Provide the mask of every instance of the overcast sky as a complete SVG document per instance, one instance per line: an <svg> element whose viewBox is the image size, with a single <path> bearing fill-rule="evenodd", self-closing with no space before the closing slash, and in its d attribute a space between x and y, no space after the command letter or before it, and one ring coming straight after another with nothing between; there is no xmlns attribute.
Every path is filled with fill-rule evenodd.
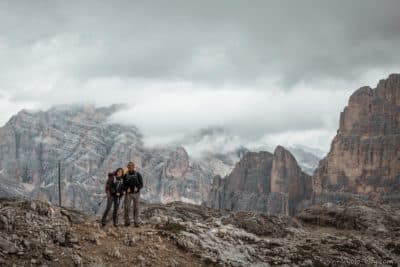
<svg viewBox="0 0 400 267"><path fill-rule="evenodd" d="M323 1L150 1L2 1L0 7L0 124L4 124L10 116L22 108L45 109L55 104L84 103L106 105L117 103L128 103L131 109L115 114L113 121L131 123L139 127L150 144L162 143L203 128L222 126L235 142L250 146L279 144L286 145L301 144L327 150L337 128L339 115L351 93L363 85L375 86L378 80L400 70L400 0L372 1L363 0Z"/></svg>

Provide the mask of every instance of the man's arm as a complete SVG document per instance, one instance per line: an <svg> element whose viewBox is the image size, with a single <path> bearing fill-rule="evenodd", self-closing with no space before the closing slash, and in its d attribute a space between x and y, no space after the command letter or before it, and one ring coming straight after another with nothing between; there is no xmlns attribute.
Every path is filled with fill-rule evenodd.
<svg viewBox="0 0 400 267"><path fill-rule="evenodd" d="M138 178L139 186L138 190L141 190L143 187L143 179L141 174L139 172L138 174Z"/></svg>

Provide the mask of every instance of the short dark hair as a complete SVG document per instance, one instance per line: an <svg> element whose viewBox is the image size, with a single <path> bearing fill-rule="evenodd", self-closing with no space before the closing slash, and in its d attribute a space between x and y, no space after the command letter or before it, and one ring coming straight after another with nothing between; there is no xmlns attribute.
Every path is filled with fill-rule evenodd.
<svg viewBox="0 0 400 267"><path fill-rule="evenodd" d="M130 161L129 163L128 161L128 165L135 165L134 162Z"/></svg>

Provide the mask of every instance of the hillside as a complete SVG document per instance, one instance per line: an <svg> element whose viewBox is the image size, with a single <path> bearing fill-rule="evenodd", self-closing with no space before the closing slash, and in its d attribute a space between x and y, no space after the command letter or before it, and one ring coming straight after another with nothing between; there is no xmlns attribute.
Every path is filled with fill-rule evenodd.
<svg viewBox="0 0 400 267"><path fill-rule="evenodd" d="M301 212L297 219L284 216L276 216L253 212L232 212L176 202L165 205L157 204L145 205L141 217L143 224L140 228L107 226L100 229L97 217L87 215L73 210L55 207L45 202L2 198L0 202L0 264L7 266L90 266L166 266L265 266L275 265L296 266L336 266L385 264L394 266L400 262L400 206L382 206L372 203L352 203L346 206L326 205L312 207Z"/></svg>

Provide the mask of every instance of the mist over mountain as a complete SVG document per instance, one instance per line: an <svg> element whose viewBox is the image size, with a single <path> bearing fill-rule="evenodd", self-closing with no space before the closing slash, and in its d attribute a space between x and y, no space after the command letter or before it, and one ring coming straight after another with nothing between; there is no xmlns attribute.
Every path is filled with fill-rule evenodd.
<svg viewBox="0 0 400 267"><path fill-rule="evenodd" d="M171 140L164 140L165 142L152 145L156 147L165 147L182 146L187 150L191 157L199 159L209 158L211 156L218 158L222 158L227 155L234 156L236 153L236 157L231 160L229 165L232 167L243 156L245 152L250 151L256 152L263 151L274 151L275 147L273 145L266 143L250 143L244 139L221 127L217 127L213 128L207 128L184 135ZM301 168L306 172L311 175L317 166L320 159L321 159L325 156L326 152L317 148L313 148L299 144L294 144L293 146L289 146L288 150L294 154ZM151 141L149 145L151 146Z"/></svg>
<svg viewBox="0 0 400 267"><path fill-rule="evenodd" d="M112 115L126 107L122 105L113 105L109 107L96 107L92 105L60 105L45 111L23 110L11 118L0 130L1 141L0 146L0 178L2 182L0 188L3 196L21 195L57 202L58 196L57 190L58 161L60 160L62 167L63 200L65 205L86 210L95 210L103 195L103 184L107 173L127 164L132 159L139 167L145 178L145 188L142 197L151 202L169 202L179 200L194 203L206 201L214 176L227 176L246 153L252 150L240 145L239 140L221 128L205 129L166 144L148 147L144 142L144 137L137 127L113 122ZM315 157L304 152L299 156L303 164L306 171L312 169Z"/></svg>
<svg viewBox="0 0 400 267"><path fill-rule="evenodd" d="M142 140L142 135L136 127L109 123L109 116L119 109L118 105L102 108L80 105L55 107L45 111L31 111L23 110L11 118L7 124L0 128L0 167L1 191L8 195L26 196L56 202L58 198L57 180L58 172L58 160L62 167L61 175L63 204L68 206L91 211L98 209L96 205L104 196L104 184L107 174L119 167L125 167L128 161L134 161L146 178L143 198L149 201L166 202L177 200L186 200L192 202L199 203L206 197L213 175L209 168L201 162L192 161L182 147L178 147L162 149L153 149L145 147Z"/></svg>

